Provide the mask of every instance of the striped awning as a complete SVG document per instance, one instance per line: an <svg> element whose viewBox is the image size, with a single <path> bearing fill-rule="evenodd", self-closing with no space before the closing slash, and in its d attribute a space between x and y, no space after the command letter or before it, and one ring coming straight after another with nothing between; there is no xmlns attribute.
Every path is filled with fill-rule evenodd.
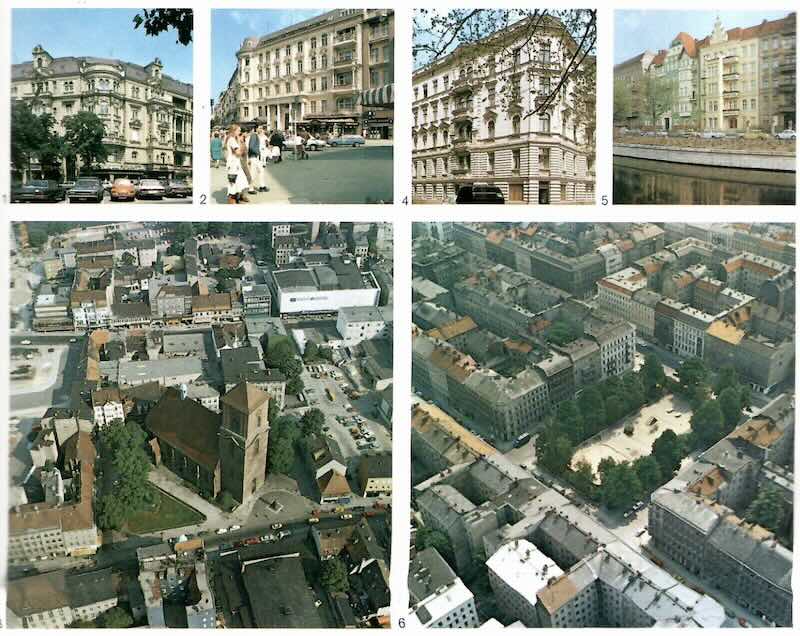
<svg viewBox="0 0 800 636"><path fill-rule="evenodd" d="M394 104L394 84L388 84L380 87L368 89L362 92L360 96L360 103L364 106L389 106Z"/></svg>

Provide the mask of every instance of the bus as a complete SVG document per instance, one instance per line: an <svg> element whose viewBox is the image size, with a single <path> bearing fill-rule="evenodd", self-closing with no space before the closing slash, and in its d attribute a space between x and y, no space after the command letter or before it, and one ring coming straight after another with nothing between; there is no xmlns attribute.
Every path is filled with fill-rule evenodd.
<svg viewBox="0 0 800 636"><path fill-rule="evenodd" d="M326 387L325 390L326 395L329 400L329 401L333 402L335 401L335 397L331 390L330 389Z"/></svg>

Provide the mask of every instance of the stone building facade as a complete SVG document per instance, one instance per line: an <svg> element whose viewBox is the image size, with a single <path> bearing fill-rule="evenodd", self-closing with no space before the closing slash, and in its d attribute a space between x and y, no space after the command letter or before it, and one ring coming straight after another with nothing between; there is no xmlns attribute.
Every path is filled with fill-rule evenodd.
<svg viewBox="0 0 800 636"><path fill-rule="evenodd" d="M110 179L118 177L192 177L193 86L165 75L162 61L156 58L144 67L120 60L89 57L53 57L39 44L32 50L32 61L13 65L11 73L11 99L27 101L35 114L51 113L56 121L56 132L63 135L65 119L82 111L92 112L102 120L105 126L104 144L110 149L107 159L98 166L95 174ZM39 165L32 162L23 178L37 175ZM67 176L75 176L78 166L65 164L64 171Z"/></svg>
<svg viewBox="0 0 800 636"><path fill-rule="evenodd" d="M393 134L394 30L394 12L390 10L337 9L263 36L245 38L237 54L237 75L219 101L223 112L232 112L231 102L236 102L236 121L245 124L263 124L272 129L292 131L302 128L315 133L361 134L366 130L369 137L389 139Z"/></svg>
<svg viewBox="0 0 800 636"><path fill-rule="evenodd" d="M517 25L497 32L476 45L462 45L446 56L415 72L412 79L413 88L412 169L414 199L420 201L453 202L460 186L481 182L499 187L507 201L521 203L591 203L594 199L594 129L576 116L578 83L573 73L551 101L548 96L555 91L576 44L563 36L563 24L554 20L537 29L535 46L528 43L524 25ZM474 52L482 46L493 52L493 42L516 37L517 29L520 42L512 60L501 54ZM583 73L594 60L588 58L577 73ZM506 43L502 47L506 53L513 48Z"/></svg>

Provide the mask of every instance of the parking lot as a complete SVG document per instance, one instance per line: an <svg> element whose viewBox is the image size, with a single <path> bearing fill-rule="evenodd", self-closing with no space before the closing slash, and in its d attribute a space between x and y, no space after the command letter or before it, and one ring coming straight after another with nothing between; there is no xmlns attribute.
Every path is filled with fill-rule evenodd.
<svg viewBox="0 0 800 636"><path fill-rule="evenodd" d="M657 402L645 406L637 413L622 419L620 422L580 445L573 454L573 465L582 460L588 462L595 472L602 458L610 457L617 461L632 461L639 457L649 455L654 441L666 430L672 430L679 435L689 431L692 412L687 401L676 395L666 395ZM624 430L629 424L633 426L633 435L627 435Z"/></svg>
<svg viewBox="0 0 800 636"><path fill-rule="evenodd" d="M302 376L308 408L314 407L320 409L325 416L325 433L337 441L345 458L354 457L365 452L391 451L391 439L384 425L377 420L370 405L374 403L365 396L352 400L346 395L345 390L353 390L352 385L342 371L332 364L320 364L305 367Z"/></svg>

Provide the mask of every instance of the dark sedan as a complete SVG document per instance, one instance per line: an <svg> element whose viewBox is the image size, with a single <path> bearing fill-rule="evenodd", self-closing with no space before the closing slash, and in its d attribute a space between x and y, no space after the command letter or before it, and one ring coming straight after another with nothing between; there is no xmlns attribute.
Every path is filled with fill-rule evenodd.
<svg viewBox="0 0 800 636"><path fill-rule="evenodd" d="M59 186L58 181L48 180L34 180L17 188L14 198L16 202L56 202L65 200L65 195Z"/></svg>
<svg viewBox="0 0 800 636"><path fill-rule="evenodd" d="M68 191L67 195L69 199L70 203L74 203L84 201L99 203L103 201L105 193L103 184L99 178L93 177L80 177L76 182L75 186Z"/></svg>
<svg viewBox="0 0 800 636"><path fill-rule="evenodd" d="M192 188L187 182L178 180L171 180L166 184L165 191L165 197L184 198L192 196Z"/></svg>

